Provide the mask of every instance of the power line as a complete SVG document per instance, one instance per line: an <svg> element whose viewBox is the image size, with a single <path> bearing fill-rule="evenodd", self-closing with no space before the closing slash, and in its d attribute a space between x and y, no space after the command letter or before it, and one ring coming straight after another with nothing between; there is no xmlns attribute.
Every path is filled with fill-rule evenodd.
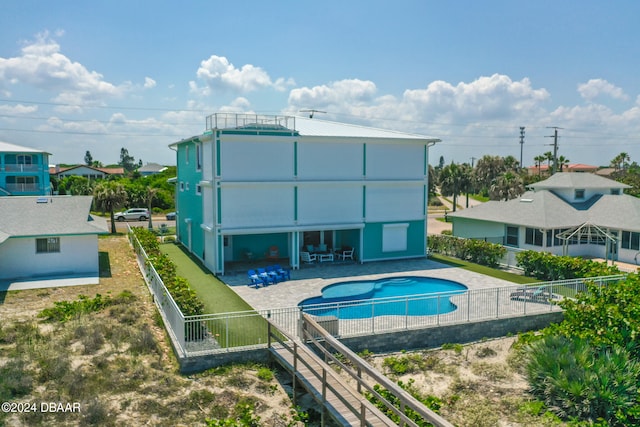
<svg viewBox="0 0 640 427"><path fill-rule="evenodd" d="M39 105L44 105L66 107L93 109L114 109L123 110L154 111L177 112L199 112L203 114L207 114L204 110L198 109L175 109L147 107L116 106L100 105L73 104L37 101L22 100L4 99L0 99L0 102L32 104Z"/></svg>

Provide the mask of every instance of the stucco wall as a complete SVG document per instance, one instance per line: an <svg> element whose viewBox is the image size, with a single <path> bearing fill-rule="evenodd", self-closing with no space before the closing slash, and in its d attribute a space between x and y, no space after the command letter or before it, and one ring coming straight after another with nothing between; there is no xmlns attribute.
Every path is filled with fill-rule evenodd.
<svg viewBox="0 0 640 427"><path fill-rule="evenodd" d="M99 271L98 250L98 239L96 235L89 235L85 236L60 236L60 253L36 253L36 247L35 238L11 238L0 246L0 279L8 279L25 278L41 276L52 276L64 274L83 274L98 275Z"/></svg>

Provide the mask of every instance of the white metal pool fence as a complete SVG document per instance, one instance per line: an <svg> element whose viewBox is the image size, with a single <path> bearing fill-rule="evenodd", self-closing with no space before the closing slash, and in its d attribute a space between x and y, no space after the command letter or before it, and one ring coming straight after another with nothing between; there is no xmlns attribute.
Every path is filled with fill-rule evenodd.
<svg viewBox="0 0 640 427"><path fill-rule="evenodd" d="M611 276L544 282L526 286L520 285L429 294L321 304L306 307L305 311L316 316L317 321L333 335L340 337L371 335L380 333L502 318L523 316L561 310L557 302L563 298L572 297L586 289L585 282L592 282L601 286L622 280L627 276L623 274ZM295 336L300 336L299 331L302 310L299 306L274 309L199 315L185 317L180 310L151 264L136 237L130 232L130 240L136 254L138 263L176 349L185 357L205 354L241 350L245 348L267 346L268 327L265 319L269 319L284 331ZM421 310L427 305L434 313L429 315L414 314L416 310ZM353 312L365 312L366 316L354 319Z"/></svg>

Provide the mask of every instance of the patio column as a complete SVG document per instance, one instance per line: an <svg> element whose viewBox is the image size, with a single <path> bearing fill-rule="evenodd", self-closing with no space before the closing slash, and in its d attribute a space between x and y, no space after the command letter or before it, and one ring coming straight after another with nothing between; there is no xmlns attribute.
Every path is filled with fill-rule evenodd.
<svg viewBox="0 0 640 427"><path fill-rule="evenodd" d="M299 269L299 261L300 253L299 255L300 245L300 232L296 231L290 232L291 243L290 260L290 264L293 269Z"/></svg>

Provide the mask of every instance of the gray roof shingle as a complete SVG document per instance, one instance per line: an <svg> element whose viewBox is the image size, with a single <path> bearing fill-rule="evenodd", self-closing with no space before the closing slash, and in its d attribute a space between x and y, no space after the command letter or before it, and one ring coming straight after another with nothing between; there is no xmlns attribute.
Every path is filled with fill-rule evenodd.
<svg viewBox="0 0 640 427"><path fill-rule="evenodd" d="M55 236L66 235L101 234L108 232L107 223L104 218L96 217L90 214L92 196L40 196L36 197L28 196L8 196L0 198L0 244L11 237Z"/></svg>

